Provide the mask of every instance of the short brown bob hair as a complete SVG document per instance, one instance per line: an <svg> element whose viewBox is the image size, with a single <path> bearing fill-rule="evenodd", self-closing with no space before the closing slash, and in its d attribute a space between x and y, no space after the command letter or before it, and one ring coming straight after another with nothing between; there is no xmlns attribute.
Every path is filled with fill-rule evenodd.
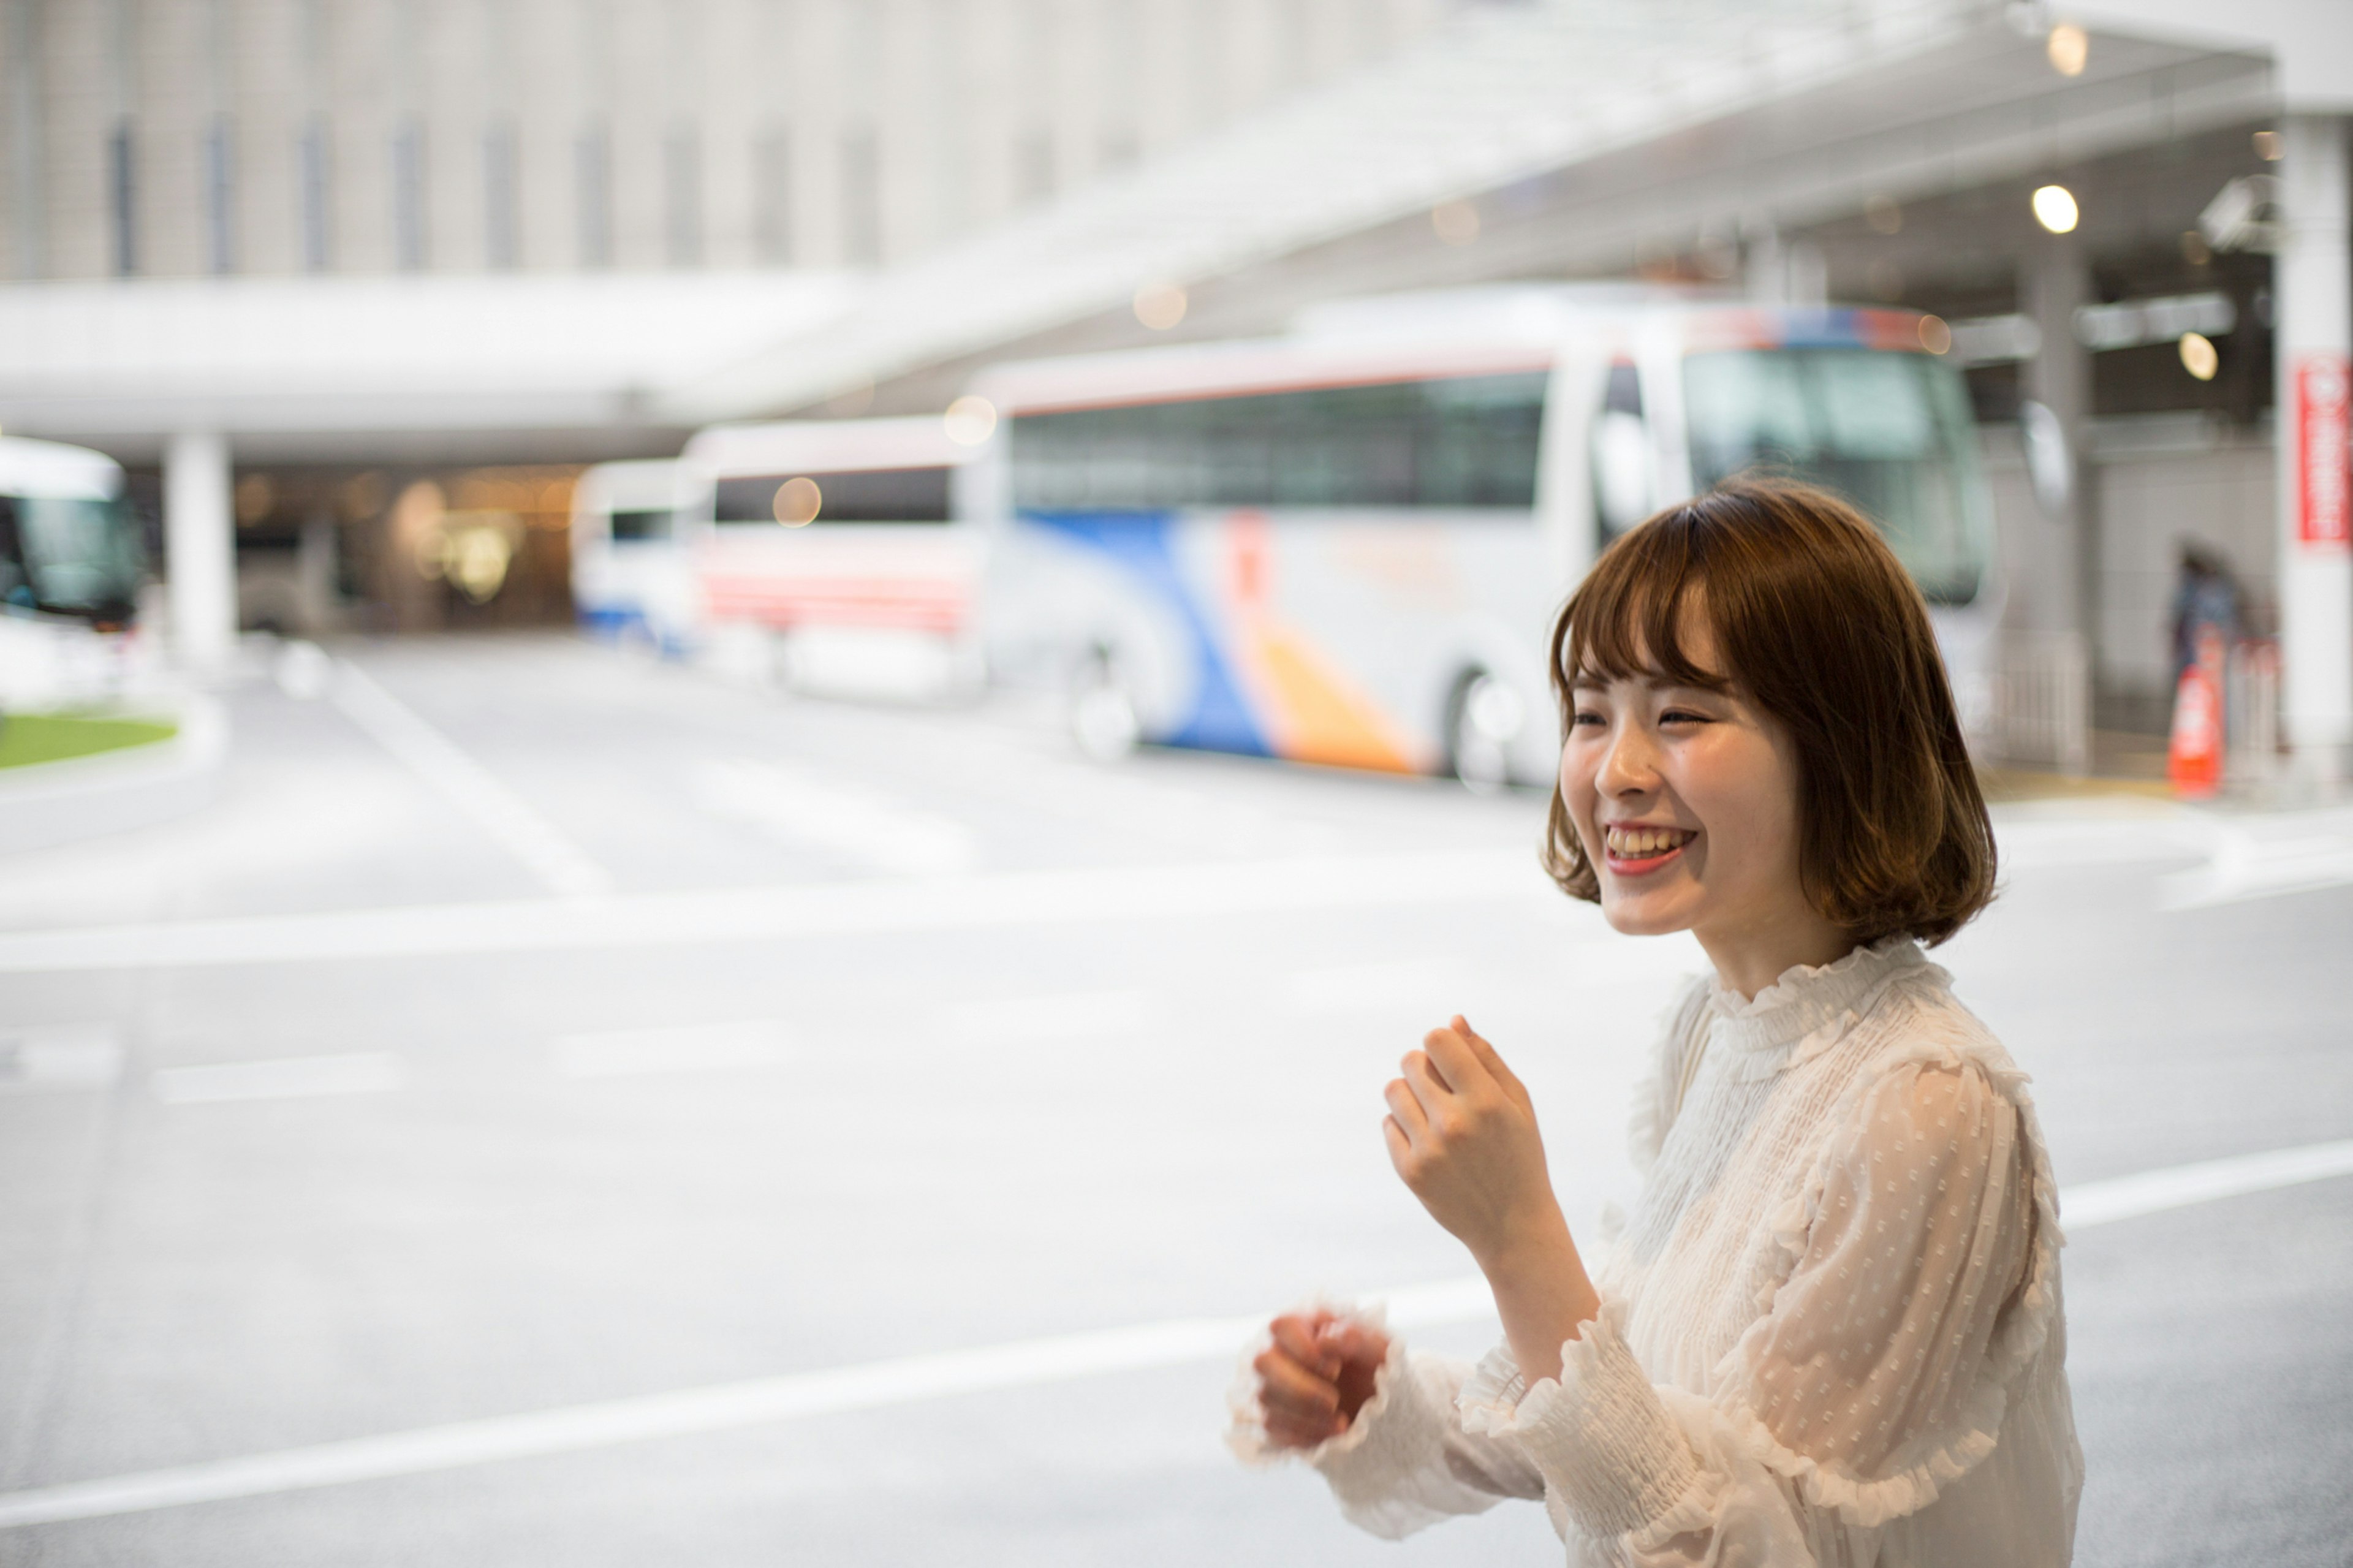
<svg viewBox="0 0 2353 1568"><path fill-rule="evenodd" d="M1786 480L1741 477L1648 519L1611 544L1561 611L1551 638L1551 674L1566 731L1577 679L1616 679L1654 671L1681 685L1736 692L1782 723L1793 739L1799 763L1800 868L1806 892L1825 916L1865 943L1902 932L1935 945L1953 934L1992 900L1997 850L1923 597L1878 531L1850 505L1824 490ZM1599 882L1556 784L1543 862L1570 896L1598 901ZM1706 620L1722 670L1702 669L1677 639L1686 605Z"/></svg>

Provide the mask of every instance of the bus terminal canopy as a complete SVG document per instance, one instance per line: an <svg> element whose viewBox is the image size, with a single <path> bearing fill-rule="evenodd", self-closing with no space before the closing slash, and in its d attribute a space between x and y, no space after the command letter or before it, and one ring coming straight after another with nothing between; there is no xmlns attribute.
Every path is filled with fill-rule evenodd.
<svg viewBox="0 0 2353 1568"><path fill-rule="evenodd" d="M1479 6L1420 47L1069 195L1022 218L870 274L793 272L123 279L0 287L0 426L143 458L174 432L216 431L250 458L586 457L671 450L694 426L788 414L900 377L902 410L936 410L987 362L1135 341L1138 290L1192 291L1187 331L1229 336L1264 331L1314 300L1409 286L1629 272L1645 251L1727 232L1769 257L1776 230L1852 212L1875 192L1906 200L2277 113L2294 58L2306 96L2353 106L2353 8L2337 0L2249 0L2219 37L2195 0L2106 0L2086 17L2098 31L2085 70L2064 78L2044 58L2052 12L1997 0L1537 0ZM1446 244L1430 214L1453 202L1472 220Z"/></svg>
<svg viewBox="0 0 2353 1568"><path fill-rule="evenodd" d="M2061 77L2044 56L2051 15L2041 7L1976 0L1688 0L1635 6L1599 0L1483 9L1421 50L1290 102L1219 136L1081 191L1033 216L888 269L839 317L670 391L658 406L680 425L789 412L898 375L1028 350L1047 332L1126 310L1140 290L1249 277L1261 316L1219 325L1263 331L1267 308L1399 282L1630 270L1641 247L1732 220L1752 235L1852 211L1868 194L1936 192L2263 115L2278 108L2276 75L2257 37L2218 45L2210 29L2168 41L2169 18L2142 37L2103 37L2079 77ZM1476 199L1493 232L1449 264L1431 228L1434 206ZM1551 210L1546 233L1515 230L1514 208ZM2125 24L2132 0L2103 13ZM2287 26L2295 0L2276 0Z"/></svg>

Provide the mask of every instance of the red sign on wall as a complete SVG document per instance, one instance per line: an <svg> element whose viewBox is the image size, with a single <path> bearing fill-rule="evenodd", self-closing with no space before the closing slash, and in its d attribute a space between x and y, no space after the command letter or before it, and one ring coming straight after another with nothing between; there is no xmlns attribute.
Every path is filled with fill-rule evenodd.
<svg viewBox="0 0 2353 1568"><path fill-rule="evenodd" d="M2353 480L2353 446L2348 446L2348 393L2353 391L2353 374L2345 356L2323 353L2300 358L2295 377L2299 543L2342 550L2352 541Z"/></svg>

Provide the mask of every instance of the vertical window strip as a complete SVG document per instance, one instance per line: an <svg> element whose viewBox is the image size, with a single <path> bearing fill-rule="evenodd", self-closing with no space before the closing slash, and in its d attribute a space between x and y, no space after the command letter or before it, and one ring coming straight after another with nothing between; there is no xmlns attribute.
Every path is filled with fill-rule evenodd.
<svg viewBox="0 0 2353 1568"><path fill-rule="evenodd" d="M520 182L518 133L512 121L496 120L485 130L483 141L483 184L485 205L485 247L487 266L495 270L509 270L520 266Z"/></svg>
<svg viewBox="0 0 2353 1568"><path fill-rule="evenodd" d="M426 221L425 127L413 116L396 129L392 146L395 258L396 267L403 270L420 270L427 265L428 238Z"/></svg>
<svg viewBox="0 0 2353 1568"><path fill-rule="evenodd" d="M879 264L881 249L879 145L876 132L871 125L858 125L843 132L841 152L843 260L855 267Z"/></svg>
<svg viewBox="0 0 2353 1568"><path fill-rule="evenodd" d="M107 137L107 184L113 269L117 276L131 277L138 272L139 251L136 218L136 180L133 126L126 115L116 120Z"/></svg>
<svg viewBox="0 0 2353 1568"><path fill-rule="evenodd" d="M792 204L795 189L791 163L792 142L789 131L781 127L769 130L755 145L754 157L755 246L761 264L786 267L793 260L794 243Z"/></svg>
<svg viewBox="0 0 2353 1568"><path fill-rule="evenodd" d="M668 261L672 268L700 267L702 258L702 174L699 132L691 122L674 124L664 142L665 207Z"/></svg>
<svg viewBox="0 0 2353 1568"><path fill-rule="evenodd" d="M236 270L234 142L232 122L227 112L216 112L211 118L205 135L203 170L208 266L215 275L227 275Z"/></svg>
<svg viewBox="0 0 2353 1568"><path fill-rule="evenodd" d="M38 279L47 273L47 195L43 164L46 98L38 65L40 51L40 7L30 0L15 0L7 7L5 99L10 122L11 229L14 244L14 273L21 279Z"/></svg>
<svg viewBox="0 0 2353 1568"><path fill-rule="evenodd" d="M325 272L332 264L330 205L329 129L325 115L314 112L309 117L298 141L299 218L302 264L308 272Z"/></svg>
<svg viewBox="0 0 2353 1568"><path fill-rule="evenodd" d="M600 121L591 122L579 132L575 149L575 179L580 265L586 268L604 268L613 264L610 142L608 128Z"/></svg>

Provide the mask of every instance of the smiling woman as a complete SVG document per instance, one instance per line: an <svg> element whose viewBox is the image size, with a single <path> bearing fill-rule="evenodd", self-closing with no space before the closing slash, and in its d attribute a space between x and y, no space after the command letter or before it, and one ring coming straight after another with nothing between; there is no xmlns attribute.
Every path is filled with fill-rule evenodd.
<svg viewBox="0 0 2353 1568"><path fill-rule="evenodd" d="M1990 901L1996 861L1992 832L1920 593L1871 525L1835 498L1805 486L1747 479L1663 513L1608 552L1557 619L1553 644L1567 742L1550 821L1546 867L1567 893L1590 901L1634 899L1659 911L1659 884L1630 880L1653 868L1601 841L1608 830L1697 829L1704 825L1630 815L1622 785L1651 740L1670 767L1695 767L1694 790L1736 792L1725 809L1786 815L1715 846L1718 876L1772 877L1788 908L1749 907L1763 885L1712 912L1820 925L1810 945L1834 944L1831 957L1899 931L1939 942ZM1788 837L1796 854L1790 866L1724 868L1720 859ZM1685 901L1696 895L1710 848L1695 847L1683 858Z"/></svg>
<svg viewBox="0 0 2353 1568"><path fill-rule="evenodd" d="M1715 971L1686 990L1660 1042L1631 1141L1646 1183L1622 1233L1589 1270L1552 1190L1532 1099L1493 1046L1459 1016L1427 1035L1387 1089L1384 1132L1398 1175L1482 1268L1505 1338L1476 1368L1402 1349L1374 1314L1321 1307L1280 1316L1249 1362L1231 1441L1250 1459L1301 1455L1325 1476L1352 1521L1391 1537L1508 1497L1541 1498L1577 1564L2055 1568L2070 1560L2082 1471L2063 1367L2055 1186L2021 1073L1925 955L1990 900L1993 845L1920 594L1873 527L1831 495L1799 485L1736 480L1643 522L1613 544L1563 611L1552 646L1566 736L1545 861L1558 883L1630 935L1692 931Z"/></svg>

